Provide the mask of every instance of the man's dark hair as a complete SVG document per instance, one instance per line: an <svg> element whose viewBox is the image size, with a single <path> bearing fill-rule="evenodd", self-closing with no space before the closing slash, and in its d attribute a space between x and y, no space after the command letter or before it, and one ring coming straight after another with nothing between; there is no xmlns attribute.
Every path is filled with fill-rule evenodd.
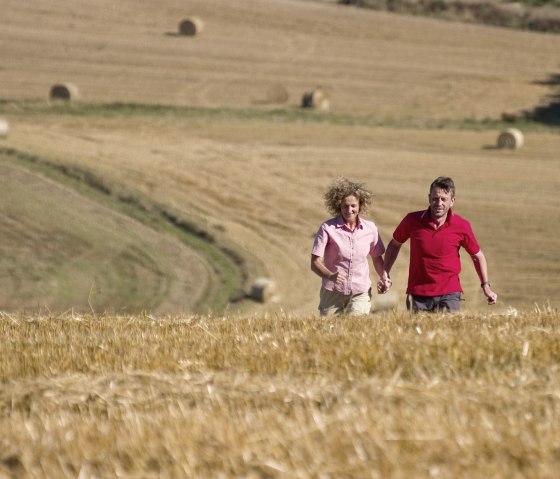
<svg viewBox="0 0 560 479"><path fill-rule="evenodd" d="M451 194L452 199L455 195L455 186L453 181L450 177L446 177L440 176L433 181L430 187L430 194L434 188L441 189Z"/></svg>

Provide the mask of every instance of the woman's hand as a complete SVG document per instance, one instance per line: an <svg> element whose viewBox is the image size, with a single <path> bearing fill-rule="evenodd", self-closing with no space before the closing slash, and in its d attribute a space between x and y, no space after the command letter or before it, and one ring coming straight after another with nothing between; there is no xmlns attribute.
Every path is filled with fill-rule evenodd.
<svg viewBox="0 0 560 479"><path fill-rule="evenodd" d="M381 277L380 277L377 283L377 291L379 294L383 294L387 292L388 292L392 285L392 282L390 278L387 274L385 274Z"/></svg>

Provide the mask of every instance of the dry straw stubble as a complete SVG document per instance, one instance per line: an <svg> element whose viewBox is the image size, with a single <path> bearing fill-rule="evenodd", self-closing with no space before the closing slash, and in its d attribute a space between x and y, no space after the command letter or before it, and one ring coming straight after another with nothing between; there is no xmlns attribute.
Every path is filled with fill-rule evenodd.
<svg viewBox="0 0 560 479"><path fill-rule="evenodd" d="M303 318L284 315L248 318L85 316L23 318L3 315L0 321L2 388L0 392L2 447L14 468L30 476L61 477L65 474L131 477L141 475L173 476L278 477L500 477L530 475L553 478L558 466L558 445L560 441L560 334L558 311L538 310L530 313L508 312L491 316L414 316L394 313L360 318Z"/></svg>

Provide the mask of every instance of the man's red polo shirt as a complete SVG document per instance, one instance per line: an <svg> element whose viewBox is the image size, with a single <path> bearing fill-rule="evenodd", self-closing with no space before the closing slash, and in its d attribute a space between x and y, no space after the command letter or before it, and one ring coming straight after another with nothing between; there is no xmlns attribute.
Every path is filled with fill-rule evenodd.
<svg viewBox="0 0 560 479"><path fill-rule="evenodd" d="M445 222L438 230L430 217L429 210L413 212L408 214L397 227L393 235L394 239L401 244L410 239L410 261L407 293L420 296L438 296L455 292L462 292L459 276L461 269L459 250L461 246L472 256L478 253L480 249L469 222L458 215L454 214L450 208Z"/></svg>

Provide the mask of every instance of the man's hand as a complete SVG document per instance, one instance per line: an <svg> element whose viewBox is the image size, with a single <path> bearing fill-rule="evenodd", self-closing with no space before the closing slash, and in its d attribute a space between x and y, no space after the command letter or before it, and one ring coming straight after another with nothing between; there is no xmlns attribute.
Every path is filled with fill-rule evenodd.
<svg viewBox="0 0 560 479"><path fill-rule="evenodd" d="M491 288L489 283L485 283L482 288L485 295L487 298L489 306L490 305L496 304L497 300L497 294L493 292Z"/></svg>
<svg viewBox="0 0 560 479"><path fill-rule="evenodd" d="M388 292L392 285L392 282L388 275L383 275L383 277L380 277L377 283L377 291L379 294L383 294L387 292Z"/></svg>

